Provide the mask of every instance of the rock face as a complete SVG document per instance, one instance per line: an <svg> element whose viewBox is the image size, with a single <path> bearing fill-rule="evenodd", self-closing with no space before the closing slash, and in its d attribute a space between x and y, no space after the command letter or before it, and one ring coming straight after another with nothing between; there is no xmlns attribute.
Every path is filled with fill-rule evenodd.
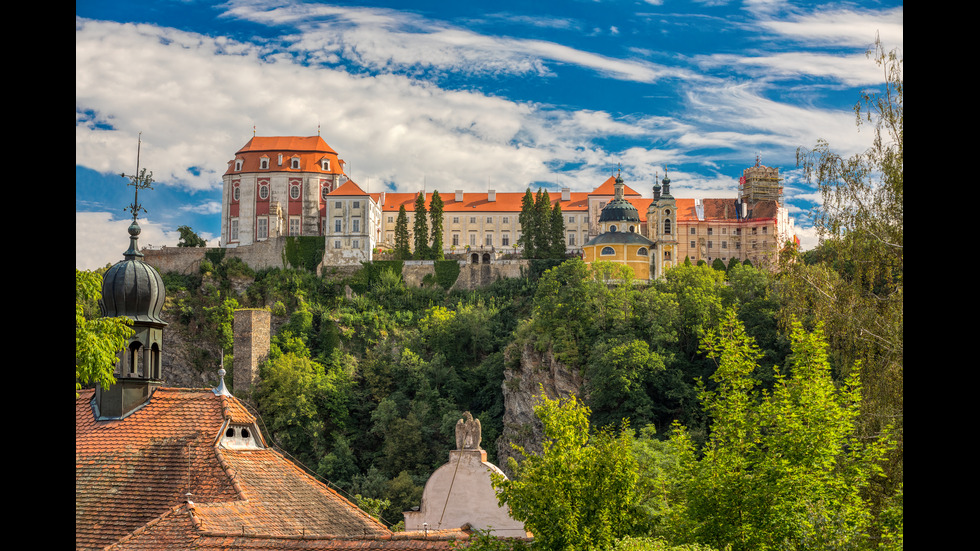
<svg viewBox="0 0 980 551"><path fill-rule="evenodd" d="M537 453L542 450L543 428L532 409L543 392L550 399L581 395L583 380L579 372L570 370L556 361L550 349L542 352L535 350L533 342L520 346L515 346L508 350L508 354L520 354L519 362L508 361L513 367L505 370L502 391L504 396L503 435L498 441L498 465L509 476L513 476L507 464L507 458L512 457L520 461L520 453L512 448L512 443L522 447L527 451Z"/></svg>

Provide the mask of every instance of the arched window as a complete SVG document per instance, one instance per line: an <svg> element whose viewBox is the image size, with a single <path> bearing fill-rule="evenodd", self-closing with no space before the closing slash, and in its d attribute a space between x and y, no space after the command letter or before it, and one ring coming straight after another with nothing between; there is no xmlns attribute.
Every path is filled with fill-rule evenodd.
<svg viewBox="0 0 980 551"><path fill-rule="evenodd" d="M671 222L669 218L664 221L664 234L669 235L671 234Z"/></svg>
<svg viewBox="0 0 980 551"><path fill-rule="evenodd" d="M640 247L637 251L636 255L641 256L648 256L648 250L644 247Z"/></svg>
<svg viewBox="0 0 980 551"><path fill-rule="evenodd" d="M611 247L602 247L600 254L604 256L609 255L615 255L615 250Z"/></svg>
<svg viewBox="0 0 980 551"><path fill-rule="evenodd" d="M617 226L615 225L611 225L610 227L610 231L612 232L616 232L617 230Z"/></svg>

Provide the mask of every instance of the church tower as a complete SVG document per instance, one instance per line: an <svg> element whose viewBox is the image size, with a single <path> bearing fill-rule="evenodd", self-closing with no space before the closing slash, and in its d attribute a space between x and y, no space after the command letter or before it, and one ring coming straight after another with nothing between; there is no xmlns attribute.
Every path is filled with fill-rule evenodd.
<svg viewBox="0 0 980 551"><path fill-rule="evenodd" d="M163 281L158 271L142 260L143 256L138 247L138 237L141 231L137 221L137 214L141 208L137 201L139 189L149 188L153 177L144 170L136 176L130 176L131 183L136 189L136 198L129 209L133 214L133 221L129 228L130 240L129 249L124 252L124 259L111 267L104 274L100 307L104 317L128 317L132 322L133 333L114 372L116 383L105 388L97 386L95 396L98 417L104 419L125 417L147 401L154 390L162 384L162 367L161 362L163 329L167 324L161 317L165 296Z"/></svg>
<svg viewBox="0 0 980 551"><path fill-rule="evenodd" d="M653 189L654 199L648 208L647 217L647 233L651 241L655 243L651 257L651 278L662 278L666 271L675 265L680 259L676 258L678 247L678 234L676 201L670 193L670 179L665 175L662 185L656 182Z"/></svg>

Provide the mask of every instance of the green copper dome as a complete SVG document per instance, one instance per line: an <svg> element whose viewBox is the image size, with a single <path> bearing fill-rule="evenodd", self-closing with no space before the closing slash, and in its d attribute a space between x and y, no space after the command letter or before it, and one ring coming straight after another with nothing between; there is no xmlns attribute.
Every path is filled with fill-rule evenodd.
<svg viewBox="0 0 980 551"><path fill-rule="evenodd" d="M639 222L640 218L637 209L628 201L623 196L623 191L624 185L621 177L617 176L615 183L615 198L604 206L600 214L599 222Z"/></svg>
<svg viewBox="0 0 980 551"><path fill-rule="evenodd" d="M130 238L130 248L124 254L124 259L107 270L103 279L101 307L103 315L107 317L125 316L136 322L147 322L153 324L167 325L161 317L165 296L165 288L161 277L156 269L141 260L143 255L138 251L137 240L140 230L139 225L134 221L129 228Z"/></svg>

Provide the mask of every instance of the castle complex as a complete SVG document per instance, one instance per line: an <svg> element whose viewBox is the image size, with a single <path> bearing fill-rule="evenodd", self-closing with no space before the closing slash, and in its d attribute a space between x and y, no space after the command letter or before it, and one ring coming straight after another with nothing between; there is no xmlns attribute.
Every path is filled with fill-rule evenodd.
<svg viewBox="0 0 980 551"><path fill-rule="evenodd" d="M668 177L652 186L652 198L642 196L617 177L611 177L590 192L574 192L565 187L550 198L559 205L564 216L567 253L582 256L586 261L609 260L631 266L638 280L659 277L670 267L683 261L748 260L758 267L770 263L781 245L794 238L793 223L784 206L778 168L765 167L758 162L743 171L735 199L693 199L672 197ZM343 161L321 137L254 137L235 154L223 176L221 248L245 247L284 236L322 236L325 241L324 266L354 265L374 259L375 251L394 248L396 219L400 208L405 206L411 230L417 193L366 192L345 174ZM521 201L525 192L467 192L456 190L439 194L443 202L443 239L446 255L461 254L467 262L485 263L509 253L519 253ZM433 193L425 193L426 206L430 205Z"/></svg>

